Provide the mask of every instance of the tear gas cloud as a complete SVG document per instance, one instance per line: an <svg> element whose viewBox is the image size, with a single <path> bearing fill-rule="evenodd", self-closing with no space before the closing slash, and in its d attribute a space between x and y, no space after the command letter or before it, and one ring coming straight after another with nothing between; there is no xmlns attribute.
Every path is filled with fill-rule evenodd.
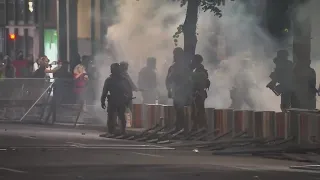
<svg viewBox="0 0 320 180"><path fill-rule="evenodd" d="M273 63L272 58L275 54L276 48L271 40L258 25L258 19L255 15L251 15L245 10L245 6L238 1L234 2L228 2L226 6L222 8L223 18L214 17L212 13L208 12L199 13L197 53L203 55L205 67L209 70L211 85L206 102L207 107L222 108L227 108L231 105L230 90L236 85L241 89L239 94L236 94L237 98L245 99L253 104L255 110L279 110L280 98L275 96L272 91L265 87L270 80L269 75L273 67ZM119 0L117 6L117 13L114 17L116 23L108 29L107 39L114 52L116 61L127 61L130 63L129 72L136 83L139 70L145 66L146 58L152 56L157 58L157 68L160 86L160 90L163 95L168 94L165 90L164 81L168 67L172 62L172 52L175 47L172 36L176 31L177 25L184 23L186 8L180 8L179 3L163 0L142 0L138 1L128 0ZM227 45L231 55L224 59L219 64L210 62L214 57L213 51L216 47L212 42L212 38L219 33L219 50L223 53L223 44ZM106 74L112 61L110 60L103 65L99 65L101 74ZM180 37L178 45L183 47L183 39ZM247 110L246 104L242 108ZM105 56L97 59L104 59L105 62ZM139 98L139 93L134 94ZM225 39L224 43L221 39ZM218 31L220 27L220 34Z"/></svg>

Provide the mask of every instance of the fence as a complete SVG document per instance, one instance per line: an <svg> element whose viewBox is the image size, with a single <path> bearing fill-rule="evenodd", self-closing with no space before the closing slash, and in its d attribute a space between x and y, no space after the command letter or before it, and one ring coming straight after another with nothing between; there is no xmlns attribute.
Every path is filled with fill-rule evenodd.
<svg viewBox="0 0 320 180"><path fill-rule="evenodd" d="M307 144L320 142L320 113L312 112L302 112L298 110L293 110L287 113L280 112L264 111L266 112L261 111L257 112L246 110L218 109L208 108L206 110L206 116L208 124L208 131L215 131L214 135L216 136L229 133L234 136L240 133L245 133L248 137L257 138L273 139L277 138L286 139L294 137L296 142L300 144ZM143 128L147 129L153 127L157 124L172 127L176 119L173 106L163 105L157 105L147 104L143 105L139 104L133 104L133 110L132 123L134 128ZM192 123L190 118L188 118L190 114L190 109L185 109L185 117L187 125L189 131Z"/></svg>
<svg viewBox="0 0 320 180"><path fill-rule="evenodd" d="M102 110L99 106L89 105L83 110L82 104L67 103L66 98L73 93L67 89L73 87L71 80L67 80L59 79L52 82L48 79L5 79L0 82L0 119L5 120L50 122L81 123L106 124L106 112ZM320 114L316 111L303 111L296 109L292 109L289 113L266 111L262 111L258 112L246 110L220 109L207 108L206 110L207 128L206 135L199 136L195 139L199 140L204 139L219 139L226 136L236 137L245 135L246 138L257 139L261 138L267 140L278 139L294 141L297 144L316 144L320 142ZM176 118L174 107L169 105L147 104L133 104L132 111L131 122L127 125L136 128L152 129L156 126L166 127L161 130L169 131L173 129ZM185 126L184 131L190 133L192 123L191 118L191 108L185 107ZM54 84L57 91L59 83L64 89L60 89L60 99L53 107L52 104L53 95L52 90ZM78 119L83 114L82 120Z"/></svg>

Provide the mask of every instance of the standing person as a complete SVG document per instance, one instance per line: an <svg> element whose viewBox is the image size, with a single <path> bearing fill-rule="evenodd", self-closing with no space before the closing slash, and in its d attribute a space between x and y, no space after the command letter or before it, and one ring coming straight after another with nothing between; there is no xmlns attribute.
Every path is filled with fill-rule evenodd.
<svg viewBox="0 0 320 180"><path fill-rule="evenodd" d="M133 91L137 92L139 90L133 81L128 72L129 65L128 62L126 62L122 61L121 63L120 61L120 67L122 75L125 77L130 84L130 92L131 92L129 96L132 97L133 95ZM132 113L132 100L133 99L129 100L128 107Z"/></svg>
<svg viewBox="0 0 320 180"><path fill-rule="evenodd" d="M128 72L129 65L128 62L126 62L122 61L121 63L120 61L120 65L121 71L124 77L130 82L132 89L132 91L138 91L138 88L137 87L130 76Z"/></svg>
<svg viewBox="0 0 320 180"><path fill-rule="evenodd" d="M3 60L3 77L6 78L15 78L15 74L16 70L14 66L13 67L12 62L9 56L5 56Z"/></svg>
<svg viewBox="0 0 320 180"><path fill-rule="evenodd" d="M28 60L24 59L23 56L23 52L21 51L19 51L16 57L16 60L13 61L12 64L15 68L16 70L16 74L14 75L18 78L23 78L28 77L29 73L28 72L29 70L28 69L29 65Z"/></svg>
<svg viewBox="0 0 320 180"><path fill-rule="evenodd" d="M208 78L208 73L206 69L204 67L202 63L203 62L203 58L200 54L196 54L192 61L191 65L192 69L192 102L191 106L192 110L191 115L193 124L192 129L192 131L195 131L201 128L206 128L207 125L205 113L205 100L207 97L207 90L209 89L210 85L210 81Z"/></svg>
<svg viewBox="0 0 320 180"><path fill-rule="evenodd" d="M169 68L168 73L166 79L166 86L168 93L168 97L173 99L174 106L176 113L176 130L180 130L184 128L185 119L184 114L184 107L188 104L191 93L190 76L189 76L191 71L189 67L188 68L189 65L190 64L186 65L184 56L184 52L182 48L179 47L174 49L173 54L174 63Z"/></svg>
<svg viewBox="0 0 320 180"><path fill-rule="evenodd" d="M139 73L138 83L139 89L140 89L144 90L142 91L143 103L148 104L154 104L158 98L157 81L156 63L156 59L153 57L149 57L147 60L146 67L142 68Z"/></svg>
<svg viewBox="0 0 320 180"><path fill-rule="evenodd" d="M73 76L75 83L74 92L76 96L76 100L77 104L81 104L85 110L86 98L86 90L87 83L89 79L89 78L84 66L80 64L75 67L73 72Z"/></svg>
<svg viewBox="0 0 320 180"><path fill-rule="evenodd" d="M53 73L57 71L60 67L57 67L53 69L48 69L49 67L49 59L45 56L40 58L39 57L38 64L39 62L39 66L37 70L33 72L33 73L32 77L35 78L45 78L47 73Z"/></svg>
<svg viewBox="0 0 320 180"><path fill-rule="evenodd" d="M101 97L101 107L106 110L106 104L105 102L107 97L108 105L107 109L108 115L108 121L107 123L108 127L108 131L111 135L115 133L116 118L114 117L117 115L121 123L120 130L120 134L125 134L126 124L125 112L131 99L132 101L132 94L131 85L129 81L122 75L122 71L119 63L114 63L110 66L111 74L105 81Z"/></svg>
<svg viewBox="0 0 320 180"><path fill-rule="evenodd" d="M291 100L293 93L293 65L292 61L288 60L288 56L289 56L288 52L285 50L280 50L277 52L277 56L273 60L276 66L274 70L270 75L271 80L267 85L266 87L270 88L276 95L281 95L281 103L280 107L282 111L287 111L285 110L291 107Z"/></svg>
<svg viewBox="0 0 320 180"><path fill-rule="evenodd" d="M292 108L296 108L312 110L316 109L316 95L318 91L316 88L316 73L314 69L310 67L311 61L312 60L309 60L305 61L299 61L294 65L293 74L294 89L293 94L291 101L292 105Z"/></svg>

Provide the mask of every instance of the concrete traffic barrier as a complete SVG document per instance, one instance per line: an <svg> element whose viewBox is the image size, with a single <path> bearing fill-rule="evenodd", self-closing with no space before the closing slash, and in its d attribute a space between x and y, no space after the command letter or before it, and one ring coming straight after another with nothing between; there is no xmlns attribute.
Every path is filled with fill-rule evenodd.
<svg viewBox="0 0 320 180"><path fill-rule="evenodd" d="M297 138L298 144L312 144L318 142L319 138L319 124L320 116L316 114L306 113L302 113L300 114L299 123L299 130L298 128L299 133Z"/></svg>
<svg viewBox="0 0 320 180"><path fill-rule="evenodd" d="M214 121L215 121L214 116L214 108L206 108L205 110L206 114L207 128L209 132L210 130L210 132L215 130Z"/></svg>
<svg viewBox="0 0 320 180"><path fill-rule="evenodd" d="M275 122L275 137L277 138L281 138L285 139L289 138L288 130L289 126L290 114L288 113L282 112L278 112L276 113Z"/></svg>
<svg viewBox="0 0 320 180"><path fill-rule="evenodd" d="M162 114L163 107L162 109L162 105L154 104L145 104L143 109L144 119L143 128L150 128L155 126L156 124L161 123L160 120L163 113Z"/></svg>
<svg viewBox="0 0 320 180"><path fill-rule="evenodd" d="M275 112L271 111L263 111L261 112L255 112L254 119L254 127L253 125L254 131L254 138L274 138L275 136Z"/></svg>
<svg viewBox="0 0 320 180"><path fill-rule="evenodd" d="M176 116L174 107L169 105L163 105L163 111L164 125L165 125L170 129L174 128L176 119Z"/></svg>
<svg viewBox="0 0 320 180"><path fill-rule="evenodd" d="M254 132L253 128L254 112L255 111L243 110L236 110L234 111L233 124L233 135L235 135L242 132L246 132L249 137L253 137Z"/></svg>
<svg viewBox="0 0 320 180"><path fill-rule="evenodd" d="M145 105L141 104L133 104L132 109L132 127L135 128L143 128L143 106Z"/></svg>
<svg viewBox="0 0 320 180"><path fill-rule="evenodd" d="M288 137L293 137L296 144L297 142L298 144L299 130L299 125L300 117L300 113L293 111L291 111L290 114L288 123L287 130Z"/></svg>
<svg viewBox="0 0 320 180"><path fill-rule="evenodd" d="M215 109L214 112L214 127L219 130L215 135L221 135L226 133L232 130L233 118L233 109Z"/></svg>

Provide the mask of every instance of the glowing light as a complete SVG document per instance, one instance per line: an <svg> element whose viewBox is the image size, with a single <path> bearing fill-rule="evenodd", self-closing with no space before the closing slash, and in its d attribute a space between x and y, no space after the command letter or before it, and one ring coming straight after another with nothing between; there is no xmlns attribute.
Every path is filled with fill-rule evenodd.
<svg viewBox="0 0 320 180"><path fill-rule="evenodd" d="M15 34L10 34L9 36L11 40L15 40L16 38Z"/></svg>
<svg viewBox="0 0 320 180"><path fill-rule="evenodd" d="M33 12L34 11L33 6L33 2L28 2L28 8L30 12Z"/></svg>

